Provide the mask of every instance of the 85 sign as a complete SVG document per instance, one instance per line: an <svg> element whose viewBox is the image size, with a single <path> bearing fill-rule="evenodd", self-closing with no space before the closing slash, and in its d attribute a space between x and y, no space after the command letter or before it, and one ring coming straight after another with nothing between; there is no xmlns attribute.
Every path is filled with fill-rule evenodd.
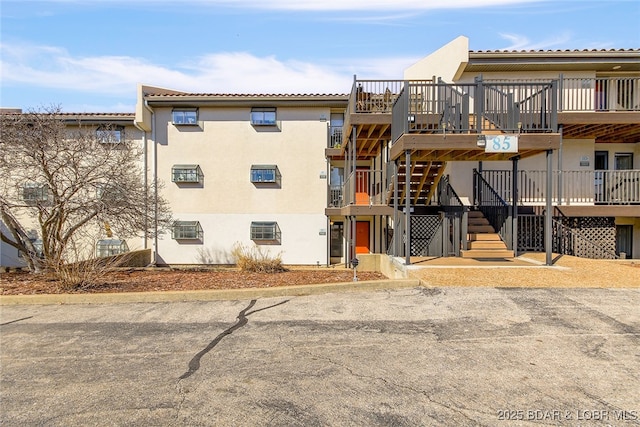
<svg viewBox="0 0 640 427"><path fill-rule="evenodd" d="M486 138L485 152L490 153L518 153L518 135L510 135L506 134L504 135L491 135Z"/></svg>

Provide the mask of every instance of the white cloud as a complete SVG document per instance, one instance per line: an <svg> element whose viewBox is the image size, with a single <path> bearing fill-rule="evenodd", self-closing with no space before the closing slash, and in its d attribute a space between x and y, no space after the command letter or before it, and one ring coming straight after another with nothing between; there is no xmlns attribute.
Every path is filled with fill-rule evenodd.
<svg viewBox="0 0 640 427"><path fill-rule="evenodd" d="M224 4L239 7L264 8L282 10L312 10L316 11L325 10L337 11L342 10L359 10L363 11L382 10L423 10L469 8L477 8L539 2L545 0L395 0L391 1L387 0L271 0L266 2L259 0L205 0L201 3Z"/></svg>
<svg viewBox="0 0 640 427"><path fill-rule="evenodd" d="M388 11L427 10L442 9L475 8L524 4L529 3L539 3L552 0L270 0L266 1L262 0L184 0L180 4L221 5L238 8L309 11ZM175 3L175 0L45 0L52 2L72 4L95 4L99 2L112 4L116 3L139 4L154 3L158 4L167 3ZM6 1L26 1L24 0L2 0Z"/></svg>
<svg viewBox="0 0 640 427"><path fill-rule="evenodd" d="M351 64L341 60L328 61L323 59L322 64L293 60L281 60L274 56L259 57L245 52L232 52L208 54L188 64L178 64L174 69L129 56L106 56L76 57L56 46L0 45L2 61L0 65L4 85L19 85L82 92L88 95L131 96L137 84L141 83L190 92L230 93L346 93L350 91L353 74L358 73L368 79L401 79L404 69L419 58L350 58Z"/></svg>
<svg viewBox="0 0 640 427"><path fill-rule="evenodd" d="M565 46L572 38L570 33L565 32L550 38L534 42L533 42L527 37L523 35L508 33L501 33L500 36L512 44L504 48L506 50L539 50L559 48Z"/></svg>

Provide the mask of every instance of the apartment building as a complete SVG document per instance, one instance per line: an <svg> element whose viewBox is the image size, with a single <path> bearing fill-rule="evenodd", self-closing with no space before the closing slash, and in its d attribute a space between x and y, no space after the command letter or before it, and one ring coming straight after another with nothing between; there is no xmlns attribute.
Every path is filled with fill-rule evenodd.
<svg viewBox="0 0 640 427"><path fill-rule="evenodd" d="M90 144L92 139L106 148L117 150L120 142L127 140L137 148L142 148L142 132L134 126L134 113L57 113L55 118L63 122L70 138L80 138ZM29 238L34 244L36 251L42 251L42 234L34 209L51 210L54 202L52 191L43 176L27 176L10 177L2 182L2 194L10 204L23 205L19 210L14 207L11 211L24 227ZM86 242L76 249L85 257L91 252L98 256L108 256L126 251L147 248L147 243L142 236L122 236L112 229L109 222L94 220L89 222L82 234L86 236ZM0 246L0 267L25 267L26 263L21 253L13 246L3 242ZM82 190L87 192L88 197L100 198L104 191L98 183L90 182ZM22 114L21 109L1 109L0 114L16 115ZM11 234L5 224L0 220L0 227L4 235L11 238ZM142 170L146 169L145 158L141 157L137 166ZM60 177L72 183L74 178ZM68 190L59 185L58 190ZM76 207L68 204L67 208L72 209Z"/></svg>
<svg viewBox="0 0 640 427"><path fill-rule="evenodd" d="M170 232L148 242L129 242L129 246L150 246L158 264L232 264L231 250L235 244L255 244L271 254L281 254L284 264L346 264L360 253L385 253L411 263L418 257L509 258L526 251L554 252L595 258L640 257L640 50L526 51L470 51L467 37L459 37L405 70L398 80L355 80L348 94L198 94L139 85L135 115L85 117L99 123L118 123L145 148L144 164L146 178L169 203L176 220Z"/></svg>
<svg viewBox="0 0 640 427"><path fill-rule="evenodd" d="M460 37L405 70L404 79L395 81L354 80L340 146L326 150L332 165L343 170L344 182L337 180L331 184L327 215L345 230L345 257L367 252L384 252L407 259L422 256L457 256L479 258L508 258L524 251L535 251L556 252L596 258L640 257L640 51L634 50L539 51L469 51L467 37Z"/></svg>
<svg viewBox="0 0 640 427"><path fill-rule="evenodd" d="M234 262L231 252L235 244L259 245L262 250L274 255L280 254L285 264L326 264L328 260L328 222L324 212L329 174L324 153L327 143L329 125L341 122L347 103L347 95L275 95L191 94L141 86L135 121L137 126L146 132L151 179L162 184L159 192L169 201L176 221L171 232L154 241L158 264L229 264Z"/></svg>

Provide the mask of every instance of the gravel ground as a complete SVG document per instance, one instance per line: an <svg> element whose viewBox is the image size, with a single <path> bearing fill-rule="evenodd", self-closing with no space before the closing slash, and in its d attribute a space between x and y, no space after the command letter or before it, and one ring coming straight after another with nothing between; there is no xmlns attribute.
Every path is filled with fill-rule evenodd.
<svg viewBox="0 0 640 427"><path fill-rule="evenodd" d="M425 260L417 262L411 272L412 277L421 279L428 287L455 286L521 287L608 288L617 288L640 287L640 260L594 260L554 254L554 266L544 266L545 253L528 253L512 261L481 261L456 258Z"/></svg>

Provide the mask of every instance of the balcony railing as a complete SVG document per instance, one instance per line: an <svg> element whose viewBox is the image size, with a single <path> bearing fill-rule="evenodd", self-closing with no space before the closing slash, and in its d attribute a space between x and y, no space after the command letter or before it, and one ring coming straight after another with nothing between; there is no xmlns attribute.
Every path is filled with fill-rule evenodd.
<svg viewBox="0 0 640 427"><path fill-rule="evenodd" d="M407 82L403 80L355 80L352 88L350 102L350 112L355 113L391 113L394 104L398 96ZM420 82L432 82L432 80L426 80Z"/></svg>
<svg viewBox="0 0 640 427"><path fill-rule="evenodd" d="M552 79L558 81L558 112L585 112L608 111L640 111L640 77L584 77L576 78L559 75L557 79ZM485 83L502 84L511 82L528 83L548 83L552 80L529 79L525 80L517 79L513 80L485 80Z"/></svg>
<svg viewBox="0 0 640 427"><path fill-rule="evenodd" d="M345 180L343 198L343 205L348 205L352 204L359 205L379 205L385 203L383 189L384 191L383 174L381 170L357 170L349 175Z"/></svg>
<svg viewBox="0 0 640 427"><path fill-rule="evenodd" d="M396 140L404 133L480 133L486 131L501 130L507 132L557 132L557 82L509 83L484 82L479 80L474 83L458 84L423 82L406 82L399 95L393 109L392 124L392 140Z"/></svg>
<svg viewBox="0 0 640 427"><path fill-rule="evenodd" d="M340 148L343 142L343 130L342 126L329 126L328 131L328 148Z"/></svg>
<svg viewBox="0 0 640 427"><path fill-rule="evenodd" d="M553 184L552 203L556 205L591 205L595 204L618 205L640 204L640 170L592 171L552 171ZM547 197L546 191L547 172L539 170L523 170L518 172L517 178L518 192L518 203L524 205L544 205ZM513 204L512 183L512 170L484 170L481 175L497 193L509 204Z"/></svg>
<svg viewBox="0 0 640 427"><path fill-rule="evenodd" d="M327 206L331 208L339 208L344 206L344 200L343 196L344 192L344 185L330 185L328 193L328 202Z"/></svg>
<svg viewBox="0 0 640 427"><path fill-rule="evenodd" d="M560 111L569 112L596 111L640 111L640 77L618 77L596 78L565 78L561 76L559 80L560 92L559 107Z"/></svg>

